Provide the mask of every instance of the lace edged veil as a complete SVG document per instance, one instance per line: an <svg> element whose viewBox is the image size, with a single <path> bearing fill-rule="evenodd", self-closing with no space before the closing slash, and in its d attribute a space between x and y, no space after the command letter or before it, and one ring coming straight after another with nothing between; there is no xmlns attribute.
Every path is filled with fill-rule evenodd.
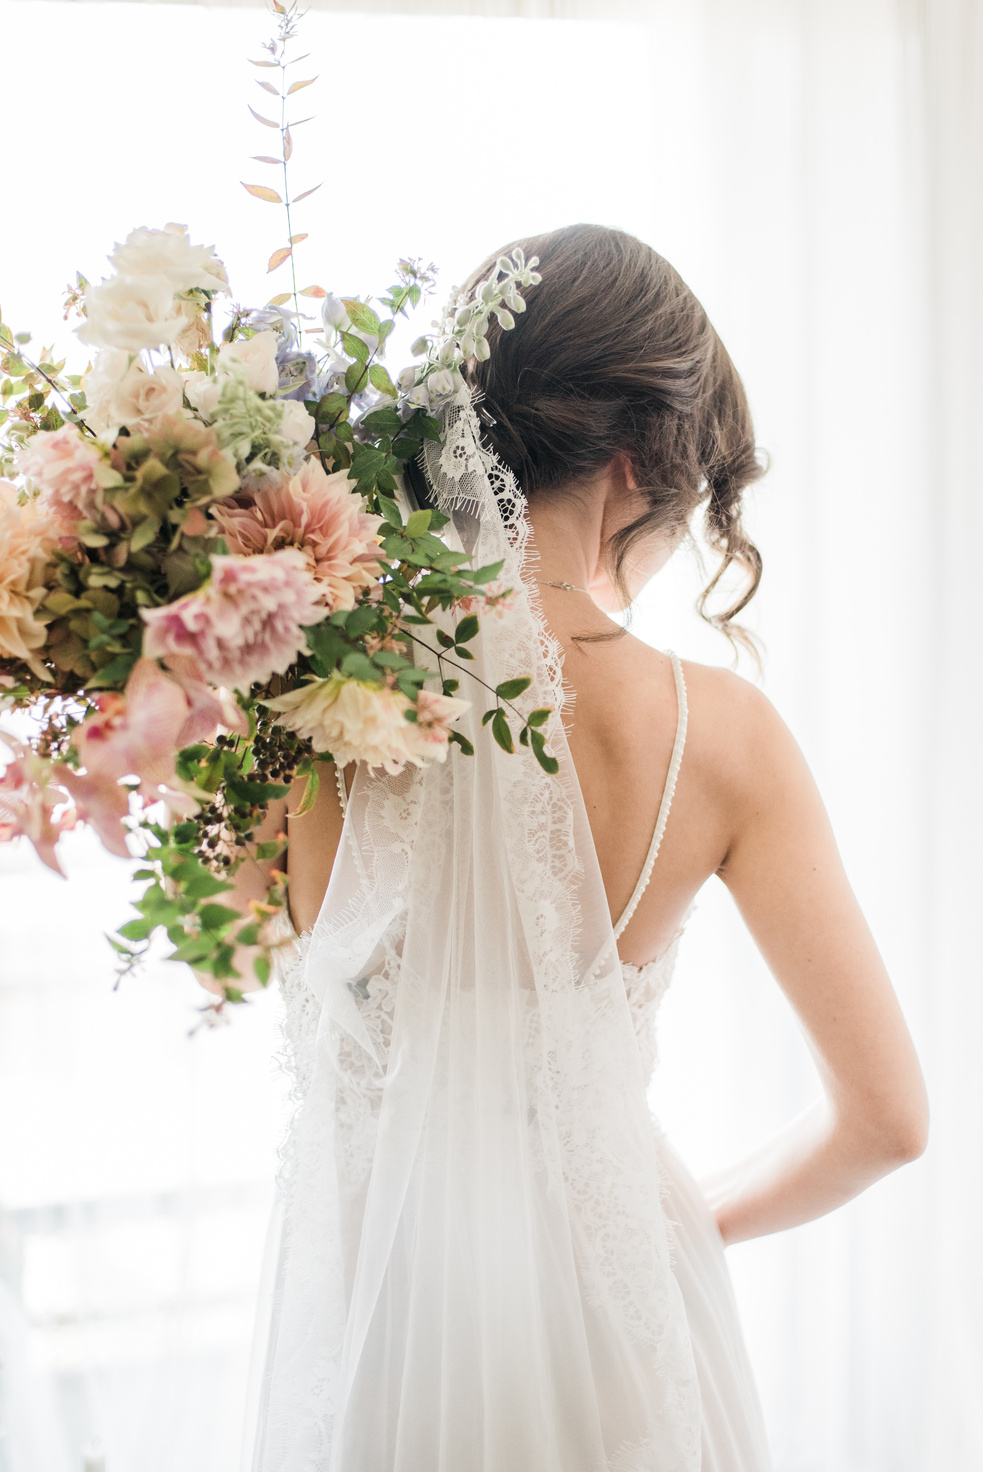
<svg viewBox="0 0 983 1472"><path fill-rule="evenodd" d="M700 1461L699 1394L682 1300L673 1277L652 1120L600 873L559 714L563 703L560 652L544 628L530 567L525 502L511 475L482 447L474 406L463 392L444 409L445 442L428 446L427 474L435 504L453 519L448 529L480 565L503 559L502 582L517 591L515 606L504 618L484 617L471 670L489 685L532 673L523 702L555 708L547 733L561 775L547 776L526 750L507 756L480 727L481 692L459 725L478 753L392 776L359 770L349 801L343 838L323 907L287 987L298 1102L284 1169L282 1227L252 1472L697 1472Z"/></svg>

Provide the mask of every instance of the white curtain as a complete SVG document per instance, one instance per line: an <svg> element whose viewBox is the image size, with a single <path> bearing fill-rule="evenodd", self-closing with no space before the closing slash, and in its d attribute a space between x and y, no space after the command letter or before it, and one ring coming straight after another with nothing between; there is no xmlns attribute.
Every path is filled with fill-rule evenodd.
<svg viewBox="0 0 983 1472"><path fill-rule="evenodd" d="M851 874L891 968L928 1070L935 1129L927 1157L822 1223L730 1252L779 1472L970 1472L983 1464L980 1252L983 1007L977 942L983 813L977 754L982 713L976 571L983 531L976 436L980 400L983 7L975 0L649 0L615 12L597 3L443 7L435 2L414 15L312 13L305 23L318 71L341 77L339 58L363 58L370 104L339 80L308 91L316 117L297 151L300 168L334 183L311 201L309 279L360 292L384 286L395 255L413 251L440 262L446 287L499 242L581 218L631 228L671 258L700 295L744 374L773 471L756 494L753 519L767 574L752 620L767 645L764 684L805 747L828 801ZM81 841L72 850L77 874L66 888L18 852L0 855L0 1267L0 1339L24 1339L38 1426L56 1427L68 1468L91 1436L106 1440L108 1472L231 1472L248 1354L247 1328L283 1103L274 1068L276 1006L266 997L227 1032L188 1039L194 987L157 969L114 994L100 932L125 911L125 876ZM260 132L244 111L255 83L241 57L269 28L259 9L0 0L7 115L21 118L21 142L5 151L7 219L0 243L3 320L67 342L56 295L75 266L95 276L106 248L134 224L180 219L224 252L242 296L260 300L279 223L239 187ZM656 1107L697 1172L749 1146L811 1096L816 1080L786 1006L743 935L722 889L707 887L666 1008ZM700 569L683 553L645 597L632 626L644 639L723 664L729 652L688 612ZM25 1421L9 1417L2 1472L61 1471L50 1445L31 1460ZM352 188L368 193L354 228L336 203ZM373 192L384 200L398 179L399 206L371 225Z"/></svg>

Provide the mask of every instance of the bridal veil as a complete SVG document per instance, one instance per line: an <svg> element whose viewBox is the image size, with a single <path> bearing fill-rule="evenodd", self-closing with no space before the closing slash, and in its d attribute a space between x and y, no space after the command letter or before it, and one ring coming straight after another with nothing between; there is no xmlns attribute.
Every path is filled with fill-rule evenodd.
<svg viewBox="0 0 983 1472"><path fill-rule="evenodd" d="M506 617L484 616L469 670L490 686L532 673L524 703L555 708L547 733L561 772L549 777L525 749L508 756L480 727L484 691L461 679L472 706L459 724L478 752L393 776L359 770L349 801L342 841L318 922L299 948L286 988L298 1103L283 1167L283 1217L252 1472L699 1472L700 1402L685 1312L671 1266L655 1136L601 877L559 714L563 699L559 652L544 629L528 564L525 503L511 476L482 448L474 406L464 391L444 409L444 443L428 446L428 479L451 534L479 565L503 560L502 582L518 594Z"/></svg>

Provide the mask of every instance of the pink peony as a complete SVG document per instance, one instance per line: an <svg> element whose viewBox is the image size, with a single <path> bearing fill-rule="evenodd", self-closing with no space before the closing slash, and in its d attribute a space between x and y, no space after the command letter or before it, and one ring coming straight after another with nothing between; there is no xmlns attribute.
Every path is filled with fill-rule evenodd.
<svg viewBox="0 0 983 1472"><path fill-rule="evenodd" d="M63 528L72 530L79 521L93 519L99 514L102 498L95 471L104 459L99 449L82 435L74 424L66 424L57 430L37 433L18 455L16 467L19 473L33 480L42 489L37 503L53 515Z"/></svg>
<svg viewBox="0 0 983 1472"><path fill-rule="evenodd" d="M429 692L421 692L416 724L405 719L411 703L399 690L363 682L335 673L324 680L309 682L269 702L283 726L312 741L316 751L330 752L339 766L361 760L371 767L381 766L392 775L400 773L407 763L422 765L428 760L444 761L447 753L450 722L469 708L469 703Z"/></svg>
<svg viewBox="0 0 983 1472"><path fill-rule="evenodd" d="M382 518L367 513L345 470L327 476L318 460L312 459L296 474L270 487L210 508L231 552L249 555L292 546L302 551L314 576L321 585L320 591L328 611L353 609L358 594L376 583L379 574L378 529Z"/></svg>
<svg viewBox="0 0 983 1472"><path fill-rule="evenodd" d="M144 654L154 659L187 654L197 661L207 682L246 691L253 685L266 683L273 673L283 673L306 646L303 628L323 621L324 608L319 599L319 590L300 551L287 549L264 556L212 556L212 577L202 588L160 608L141 610L145 623Z"/></svg>
<svg viewBox="0 0 983 1472"><path fill-rule="evenodd" d="M29 839L42 862L57 873L62 873L56 854L56 844L61 832L72 825L71 816L66 814L57 819L53 818L52 809L65 802L65 793L55 784L55 775L60 769L47 762L5 732L2 743L14 754L0 776L0 843L22 836Z"/></svg>

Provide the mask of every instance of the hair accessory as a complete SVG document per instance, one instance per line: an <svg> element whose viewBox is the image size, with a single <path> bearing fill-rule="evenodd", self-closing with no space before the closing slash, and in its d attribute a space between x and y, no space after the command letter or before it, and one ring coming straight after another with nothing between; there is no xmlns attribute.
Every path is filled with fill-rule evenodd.
<svg viewBox="0 0 983 1472"><path fill-rule="evenodd" d="M576 591L582 593L589 593L589 590L577 586L565 581L554 581L541 579L537 579L537 582L543 585L561 589L568 591Z"/></svg>

